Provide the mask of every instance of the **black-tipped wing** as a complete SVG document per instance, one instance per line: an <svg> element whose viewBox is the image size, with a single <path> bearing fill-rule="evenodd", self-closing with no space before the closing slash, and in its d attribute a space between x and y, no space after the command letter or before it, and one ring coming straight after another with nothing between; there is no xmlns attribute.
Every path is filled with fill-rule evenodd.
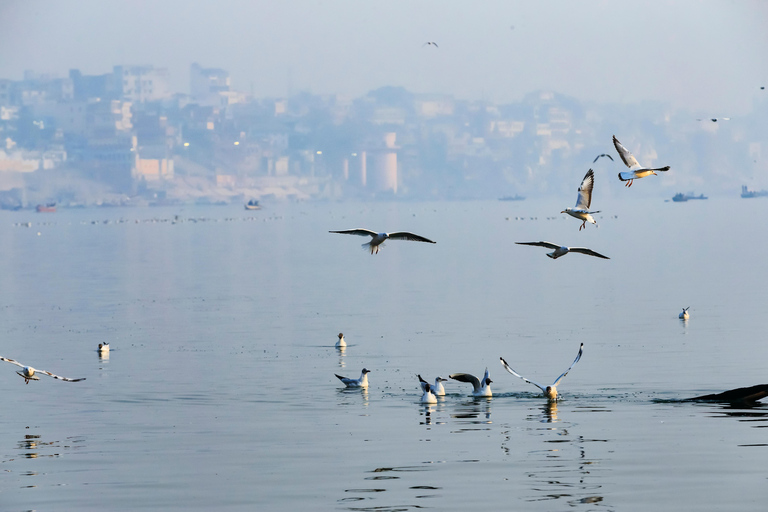
<svg viewBox="0 0 768 512"><path fill-rule="evenodd" d="M534 385L539 388L542 392L546 392L546 387L539 384L526 378L514 371L502 357L500 357L500 361L503 366L508 372L517 377L530 384Z"/></svg>
<svg viewBox="0 0 768 512"><path fill-rule="evenodd" d="M560 247L559 245L544 241L540 241L538 242L515 242L516 244L523 245L537 246L544 247L550 249L556 250Z"/></svg>
<svg viewBox="0 0 768 512"><path fill-rule="evenodd" d="M555 380L552 386L556 387L559 383L568 373L575 365L580 359L582 355L583 351L583 343L581 343L579 351L575 359L568 369Z"/></svg>
<svg viewBox="0 0 768 512"><path fill-rule="evenodd" d="M417 376L419 380L422 391L425 392L429 389L429 384L425 381L423 379L420 375L417 375Z"/></svg>
<svg viewBox="0 0 768 512"><path fill-rule="evenodd" d="M72 379L70 378L59 376L47 371L43 370L37 370L36 368L36 373L42 373L47 375L55 379L71 382L76 382L86 380L85 378Z"/></svg>
<svg viewBox="0 0 768 512"><path fill-rule="evenodd" d="M613 161L613 159L610 155L606 154L599 154L593 161L593 163L597 162L598 159L602 157L606 157Z"/></svg>
<svg viewBox="0 0 768 512"><path fill-rule="evenodd" d="M450 374L449 377L450 378L458 381L470 383L473 385L475 393L481 389L481 384L478 378L473 375L464 373L458 373L454 374Z"/></svg>
<svg viewBox="0 0 768 512"><path fill-rule="evenodd" d="M22 364L12 359L7 358L0 356L0 361L3 361L8 362L23 368L25 365Z"/></svg>
<svg viewBox="0 0 768 512"><path fill-rule="evenodd" d="M637 160L635 158L618 140L614 134L613 139L614 145L620 157L627 167L633 170L641 167Z"/></svg>
<svg viewBox="0 0 768 512"><path fill-rule="evenodd" d="M388 233L388 238L395 240L405 240L432 243L434 244L435 242L422 236L408 232L397 232L393 233Z"/></svg>
<svg viewBox="0 0 768 512"><path fill-rule="evenodd" d="M754 386L734 389L721 393L708 395L687 399L690 401L704 401L727 402L754 402L768 396L768 383Z"/></svg>
<svg viewBox="0 0 768 512"><path fill-rule="evenodd" d="M349 380L348 378L341 376L337 374L333 374L341 381L344 382L345 380Z"/></svg>
<svg viewBox="0 0 768 512"><path fill-rule="evenodd" d="M591 204L592 191L594 184L594 173L592 169L589 169L585 175L579 187L576 205L576 209L588 210Z"/></svg>
<svg viewBox="0 0 768 512"><path fill-rule="evenodd" d="M569 252L575 252L580 253L605 259L610 259L609 257L605 256L587 248L575 247L571 247L573 248L569 248Z"/></svg>
<svg viewBox="0 0 768 512"><path fill-rule="evenodd" d="M345 230L337 231L329 231L329 233L347 234L361 236L369 236L373 237L377 235L377 233L366 229L360 228Z"/></svg>

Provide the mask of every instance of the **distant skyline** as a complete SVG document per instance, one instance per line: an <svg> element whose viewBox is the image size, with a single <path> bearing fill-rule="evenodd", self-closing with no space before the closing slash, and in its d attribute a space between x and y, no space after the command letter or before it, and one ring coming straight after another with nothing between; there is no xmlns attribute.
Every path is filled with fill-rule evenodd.
<svg viewBox="0 0 768 512"><path fill-rule="evenodd" d="M233 88L260 96L283 96L300 91L356 97L382 86L402 86L416 93L447 93L462 99L514 102L533 90L551 90L587 101L630 103L651 100L704 112L709 117L727 117L748 111L768 79L768 2L680 1L507 2L407 1L372 2L299 0L290 2L225 0L215 2L86 0L80 1L0 0L0 78L20 80L25 69L65 76L72 67L89 74L104 74L115 65L151 65L168 68L173 91L189 91L189 66L193 62L230 71ZM434 40L440 47L423 44Z"/></svg>

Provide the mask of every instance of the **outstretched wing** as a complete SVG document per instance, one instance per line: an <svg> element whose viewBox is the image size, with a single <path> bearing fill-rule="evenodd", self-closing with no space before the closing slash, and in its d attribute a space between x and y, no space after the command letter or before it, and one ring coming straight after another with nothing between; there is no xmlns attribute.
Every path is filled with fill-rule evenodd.
<svg viewBox="0 0 768 512"><path fill-rule="evenodd" d="M523 245L537 246L544 247L550 249L556 250L560 247L559 245L544 241L540 241L538 242L515 242L516 244Z"/></svg>
<svg viewBox="0 0 768 512"><path fill-rule="evenodd" d="M607 259L611 259L590 249L586 248L577 247L573 247L568 249L571 252L575 252L593 256L600 258Z"/></svg>
<svg viewBox="0 0 768 512"><path fill-rule="evenodd" d="M576 209L586 210L590 208L592 192L594 184L594 173L592 169L589 169L585 175L579 187L576 205Z"/></svg>
<svg viewBox="0 0 768 512"><path fill-rule="evenodd" d="M568 369L556 379L552 386L556 387L559 383L568 373L575 365L580 359L582 355L583 351L583 343L581 343L579 351L575 359Z"/></svg>
<svg viewBox="0 0 768 512"><path fill-rule="evenodd" d="M599 154L593 161L594 164L600 157L608 157L612 162L613 160L613 159L610 155L606 154Z"/></svg>
<svg viewBox="0 0 768 512"><path fill-rule="evenodd" d="M614 145L622 160L628 168L633 169L637 169L642 168L638 162L635 158L618 140L614 134L613 139Z"/></svg>
<svg viewBox="0 0 768 512"><path fill-rule="evenodd" d="M434 244L435 242L424 237L419 235L408 232L397 232L393 233L389 233L388 236L389 239L398 240L405 240L432 243Z"/></svg>
<svg viewBox="0 0 768 512"><path fill-rule="evenodd" d="M429 387L429 384L425 381L423 379L420 375L417 375L418 378L420 383L421 388L423 392L426 392Z"/></svg>
<svg viewBox="0 0 768 512"><path fill-rule="evenodd" d="M543 386L522 376L513 370L501 356L500 358L501 363L508 372L517 377L528 383L532 384L538 387L542 392L546 392L546 388Z"/></svg>
<svg viewBox="0 0 768 512"><path fill-rule="evenodd" d="M367 229L359 228L355 229L344 230L338 231L329 231L329 233L348 234L362 236L370 236L372 237L378 234Z"/></svg>
<svg viewBox="0 0 768 512"><path fill-rule="evenodd" d="M474 387L474 391L478 391L481 389L481 385L479 379L473 375L464 373L458 373L454 374L450 374L449 377L450 378L458 381L471 383Z"/></svg>
<svg viewBox="0 0 768 512"><path fill-rule="evenodd" d="M0 356L0 361L5 361L16 365L23 368L24 366L24 365L12 359L7 358Z"/></svg>
<svg viewBox="0 0 768 512"><path fill-rule="evenodd" d="M72 379L70 378L59 376L47 371L43 370L37 370L36 368L36 372L45 374L55 379L71 382L76 382L86 380L85 378Z"/></svg>

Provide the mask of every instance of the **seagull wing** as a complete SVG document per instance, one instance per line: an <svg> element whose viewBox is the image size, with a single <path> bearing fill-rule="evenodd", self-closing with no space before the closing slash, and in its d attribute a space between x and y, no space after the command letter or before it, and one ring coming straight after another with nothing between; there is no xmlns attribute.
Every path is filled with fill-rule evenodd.
<svg viewBox="0 0 768 512"><path fill-rule="evenodd" d="M578 195L576 205L576 209L580 209L585 210L589 209L591 203L591 199L594 182L594 173L592 169L589 169L582 181L578 191Z"/></svg>
<svg viewBox="0 0 768 512"><path fill-rule="evenodd" d="M418 378L420 383L421 388L423 392L426 392L429 386L429 384L425 381L423 379L420 375L417 375Z"/></svg>
<svg viewBox="0 0 768 512"><path fill-rule="evenodd" d="M15 360L3 357L0 356L0 361L5 361L16 365L23 368L25 365L22 364Z"/></svg>
<svg viewBox="0 0 768 512"><path fill-rule="evenodd" d="M570 249L569 247L569 252L575 252L593 256L600 258L607 259L611 259L607 257L592 250L587 248L575 247L571 247Z"/></svg>
<svg viewBox="0 0 768 512"><path fill-rule="evenodd" d="M408 232L397 232L393 233L388 233L388 238L395 240L406 240L433 243L433 244L437 242L435 242L424 237L419 235Z"/></svg>
<svg viewBox="0 0 768 512"><path fill-rule="evenodd" d="M541 385L526 378L522 376L513 370L501 356L500 359L501 363L508 372L517 377L528 383L532 384L538 387L542 392L546 392L546 387Z"/></svg>
<svg viewBox="0 0 768 512"><path fill-rule="evenodd" d="M52 378L65 381L72 382L76 382L85 380L87 379L83 378L73 379L56 375L50 372L44 370L40 370L36 369L36 373L42 373L52 377Z"/></svg>
<svg viewBox="0 0 768 512"><path fill-rule="evenodd" d="M365 236L369 236L373 237L378 234L374 232L366 229L360 228L356 228L358 229L353 229L337 231L329 231L329 233L348 234L352 235Z"/></svg>
<svg viewBox="0 0 768 512"><path fill-rule="evenodd" d="M628 168L633 169L637 169L642 167L635 158L618 140L614 134L613 139L614 145L622 160Z"/></svg>
<svg viewBox="0 0 768 512"><path fill-rule="evenodd" d="M481 385L479 379L473 375L464 373L458 373L454 374L450 374L449 377L450 378L458 381L471 383L474 387L474 391L477 392L481 390Z"/></svg>
<svg viewBox="0 0 768 512"><path fill-rule="evenodd" d="M560 247L559 245L544 241L540 241L538 242L515 242L516 244L523 245L537 246L544 247L550 249L556 250Z"/></svg>
<svg viewBox="0 0 768 512"><path fill-rule="evenodd" d="M562 374L558 377L552 385L554 387L556 387L559 383L568 373L575 365L580 359L582 355L583 351L583 343L581 343L579 351L575 359L568 369Z"/></svg>

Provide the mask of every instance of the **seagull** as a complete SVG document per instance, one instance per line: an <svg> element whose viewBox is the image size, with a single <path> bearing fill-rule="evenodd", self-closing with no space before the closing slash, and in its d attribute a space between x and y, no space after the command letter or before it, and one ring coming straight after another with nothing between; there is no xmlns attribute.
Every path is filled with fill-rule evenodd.
<svg viewBox="0 0 768 512"><path fill-rule="evenodd" d="M339 339L336 343L335 347L341 349L346 348L347 345L345 341L343 333L339 333L338 336Z"/></svg>
<svg viewBox="0 0 768 512"><path fill-rule="evenodd" d="M378 253L379 247L386 239L401 240L406 240L424 242L435 244L435 242L419 235L407 232L381 233L377 233L367 229L357 228L358 229L353 229L338 231L328 231L331 233L348 234L362 236L368 236L373 237L371 241L361 246L366 249L370 248L371 254Z"/></svg>
<svg viewBox="0 0 768 512"><path fill-rule="evenodd" d="M621 172L618 174L620 181L628 181L626 186L629 187L632 185L634 179L642 178L651 175L656 175L656 171L668 171L671 166L667 166L660 168L646 168L641 166L635 158L618 140L614 134L613 139L614 145L622 160L631 171L625 172Z"/></svg>
<svg viewBox="0 0 768 512"><path fill-rule="evenodd" d="M569 252L573 252L585 254L605 259L611 259L588 248L560 246L556 244L544 241L537 242L516 242L516 244L523 245L538 246L555 250L551 253L547 253L547 256L553 259L556 259L569 253Z"/></svg>
<svg viewBox="0 0 768 512"><path fill-rule="evenodd" d="M110 350L110 347L108 343L100 344L102 343L99 343L97 351L101 354L108 354Z"/></svg>
<svg viewBox="0 0 768 512"><path fill-rule="evenodd" d="M444 387L441 383L448 380L438 376L435 380L435 384L432 386L430 386L433 392L437 396L442 396L446 395ZM419 375L417 375L421 384L423 391L425 387L430 385Z"/></svg>
<svg viewBox="0 0 768 512"><path fill-rule="evenodd" d="M762 384L749 387L733 389L717 394L712 394L686 399L686 401L704 401L719 402L742 403L752 403L760 400L768 395L768 384Z"/></svg>
<svg viewBox="0 0 768 512"><path fill-rule="evenodd" d="M345 384L347 388L368 388L368 381L367 374L370 373L370 370L363 368L360 379L354 379L343 377L337 374L334 375Z"/></svg>
<svg viewBox="0 0 768 512"><path fill-rule="evenodd" d="M423 46L425 46L429 45L433 46L437 48L439 48L438 44L436 42L432 41L425 42Z"/></svg>
<svg viewBox="0 0 768 512"><path fill-rule="evenodd" d="M704 119L698 118L697 121L710 120L708 121L714 122L718 122L718 120L721 120L726 121L731 119L729 117L725 117L723 118L716 118Z"/></svg>
<svg viewBox="0 0 768 512"><path fill-rule="evenodd" d="M689 315L688 311L689 307L685 307L687 308L683 308L682 312L679 315L679 319L683 320L687 320L689 319Z"/></svg>
<svg viewBox="0 0 768 512"><path fill-rule="evenodd" d="M38 370L28 366L26 366L14 360L3 357L0 357L0 361L5 361L16 365L22 368L22 370L15 372L25 380L25 384L28 384L30 380L40 380L36 373L40 373L45 374L59 380L74 382L85 380L84 378L73 379L59 376L44 370Z"/></svg>
<svg viewBox="0 0 768 512"><path fill-rule="evenodd" d="M603 154L598 155L593 161L593 163L597 162L597 160L601 157L606 157L613 161L613 158L608 154L603 153Z"/></svg>
<svg viewBox="0 0 768 512"><path fill-rule="evenodd" d="M423 390L423 394L420 401L425 404L436 404L438 401L435 395L431 386L427 383L422 381L420 376L419 378L422 390Z"/></svg>
<svg viewBox="0 0 768 512"><path fill-rule="evenodd" d="M486 368L482 382L476 377L474 375L463 373L450 374L449 378L459 381L471 383L473 386L473 390L472 395L476 397L491 397L492 393L490 385L492 381L489 377L488 369Z"/></svg>
<svg viewBox="0 0 768 512"><path fill-rule="evenodd" d="M580 227L579 231L584 228L587 221L598 226L591 214L600 213L599 211L588 211L591 203L591 199L594 182L594 173L592 169L589 169L582 181L579 187L576 205L574 208L567 208L560 213L566 213L584 222Z"/></svg>
<svg viewBox="0 0 768 512"><path fill-rule="evenodd" d="M546 397L552 401L557 400L557 390L556 388L559 383L568 373L581 358L583 351L583 343L581 343L579 351L575 359L568 369L557 378L551 386L543 386L524 377L515 372L507 363L504 359L500 357L500 361L506 370L513 375L523 380L540 388Z"/></svg>

